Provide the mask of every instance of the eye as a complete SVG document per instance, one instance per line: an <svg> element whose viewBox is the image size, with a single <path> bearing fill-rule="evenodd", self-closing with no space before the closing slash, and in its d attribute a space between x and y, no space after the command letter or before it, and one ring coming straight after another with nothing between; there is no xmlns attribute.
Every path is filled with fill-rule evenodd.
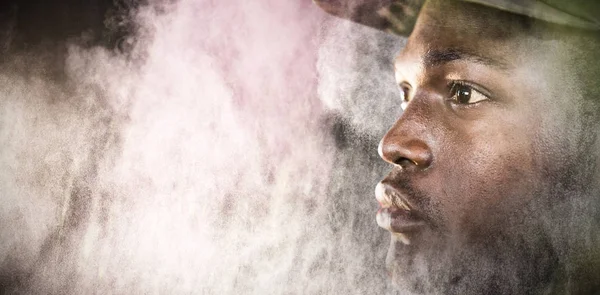
<svg viewBox="0 0 600 295"><path fill-rule="evenodd" d="M473 104L489 99L488 96L475 89L471 86L462 82L453 82L450 92L450 100L458 104Z"/></svg>
<svg viewBox="0 0 600 295"><path fill-rule="evenodd" d="M404 82L403 82L399 84L400 92L400 98L402 102L401 107L403 109L405 109L410 101L410 96L412 88L411 89L410 85Z"/></svg>

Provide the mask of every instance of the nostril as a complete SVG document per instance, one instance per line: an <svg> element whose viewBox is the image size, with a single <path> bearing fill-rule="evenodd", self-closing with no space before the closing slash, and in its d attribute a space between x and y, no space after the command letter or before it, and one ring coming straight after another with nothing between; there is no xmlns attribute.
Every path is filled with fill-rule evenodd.
<svg viewBox="0 0 600 295"><path fill-rule="evenodd" d="M395 164L402 167L403 169L407 169L411 167L418 167L419 165L419 163L413 160L407 158L401 157L393 164Z"/></svg>
<svg viewBox="0 0 600 295"><path fill-rule="evenodd" d="M415 161L407 158L402 158L397 162L399 162L398 165L410 165L419 166L418 162Z"/></svg>
<svg viewBox="0 0 600 295"><path fill-rule="evenodd" d="M389 163L397 165L406 168L412 167L422 169L428 168L432 161L432 153L429 147L425 142L418 140L401 140L400 138L384 137L379 146L379 153L382 159Z"/></svg>

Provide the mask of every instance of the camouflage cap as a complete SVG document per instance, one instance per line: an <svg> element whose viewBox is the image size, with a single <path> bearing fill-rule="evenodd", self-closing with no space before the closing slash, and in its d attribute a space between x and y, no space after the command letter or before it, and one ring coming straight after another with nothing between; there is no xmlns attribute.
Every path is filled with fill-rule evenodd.
<svg viewBox="0 0 600 295"><path fill-rule="evenodd" d="M313 0L317 5L330 14L381 30L403 36L410 35L420 10L426 0ZM588 30L600 30L600 0L459 0L467 2L475 3L553 23Z"/></svg>

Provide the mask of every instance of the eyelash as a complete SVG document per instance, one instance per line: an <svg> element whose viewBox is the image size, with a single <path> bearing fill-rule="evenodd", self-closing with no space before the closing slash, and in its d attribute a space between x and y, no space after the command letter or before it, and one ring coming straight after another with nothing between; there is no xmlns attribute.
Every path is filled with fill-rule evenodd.
<svg viewBox="0 0 600 295"><path fill-rule="evenodd" d="M453 87L458 86L466 86L474 88L478 87L469 82L462 80L452 80L447 83L448 90L449 89L450 91Z"/></svg>

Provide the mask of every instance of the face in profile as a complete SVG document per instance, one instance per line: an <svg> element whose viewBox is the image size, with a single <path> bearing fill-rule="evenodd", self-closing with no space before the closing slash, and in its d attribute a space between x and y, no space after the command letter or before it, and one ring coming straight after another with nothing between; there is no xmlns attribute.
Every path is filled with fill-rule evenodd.
<svg viewBox="0 0 600 295"><path fill-rule="evenodd" d="M382 158L393 165L392 171L377 185L376 195L381 207L377 215L378 224L392 233L387 263L390 274L399 288L425 294L591 294L598 291L600 257L597 220L598 191L595 102L589 96L589 85L585 84L585 72L595 61L587 55L569 31L542 24L537 24L526 18L470 3L447 1L428 1L422 9L414 30L395 62L395 74L401 92L403 113L380 142L379 151Z"/></svg>

